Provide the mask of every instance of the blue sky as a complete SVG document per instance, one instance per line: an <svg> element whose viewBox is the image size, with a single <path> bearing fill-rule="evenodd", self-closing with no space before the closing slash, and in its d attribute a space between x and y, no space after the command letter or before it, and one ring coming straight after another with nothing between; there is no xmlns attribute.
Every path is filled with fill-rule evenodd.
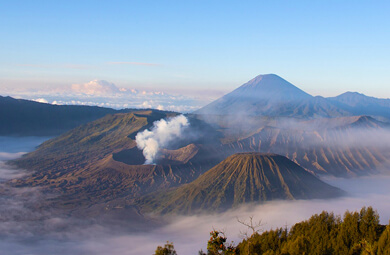
<svg viewBox="0 0 390 255"><path fill-rule="evenodd" d="M390 76L390 3L386 1L184 1L3 1L0 4L0 87L34 88L38 89L86 82L96 79L109 81L120 87L143 88L191 94L195 92L216 94L230 91L259 74L276 73L312 95L334 96L345 91L358 91L371 96L390 98L389 80Z"/></svg>

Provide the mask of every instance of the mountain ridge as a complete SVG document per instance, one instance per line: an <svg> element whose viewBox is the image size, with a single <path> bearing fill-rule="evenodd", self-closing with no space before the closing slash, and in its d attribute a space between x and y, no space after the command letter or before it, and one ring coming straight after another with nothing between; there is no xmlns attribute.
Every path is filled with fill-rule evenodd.
<svg viewBox="0 0 390 255"><path fill-rule="evenodd" d="M346 92L335 97L326 98L331 101L338 107L345 110L350 112L356 115L369 115L377 117L381 117L385 118L390 123L390 99L378 98L367 96L361 93L355 92Z"/></svg>
<svg viewBox="0 0 390 255"><path fill-rule="evenodd" d="M192 112L195 114L212 115L234 115L257 116L280 117L290 117L307 119L320 118L327 118L342 117L358 115L368 115L385 118L390 123L390 99L380 99L363 95L359 93L346 92L336 97L329 97L327 98L319 96L314 97L282 78L274 74L266 74L264 75L259 75L227 94L196 111Z"/></svg>
<svg viewBox="0 0 390 255"><path fill-rule="evenodd" d="M53 136L61 134L78 126L98 119L108 114L134 111L133 109L129 109L118 111L110 108L106 108L95 106L69 105L55 105L22 99L17 99L10 97L4 97L0 96L0 135L7 136L7 135L24 136Z"/></svg>

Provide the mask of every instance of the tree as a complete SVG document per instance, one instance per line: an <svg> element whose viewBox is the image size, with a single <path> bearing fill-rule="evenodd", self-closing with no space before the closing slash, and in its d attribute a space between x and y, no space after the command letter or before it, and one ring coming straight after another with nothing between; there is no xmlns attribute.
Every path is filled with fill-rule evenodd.
<svg viewBox="0 0 390 255"><path fill-rule="evenodd" d="M156 250L154 255L177 255L176 251L175 251L173 243L171 243L167 241L167 243L163 246L165 247L158 246Z"/></svg>
<svg viewBox="0 0 390 255"><path fill-rule="evenodd" d="M340 225L336 241L335 249L335 253L336 252L340 254L347 254L349 250L351 250L355 245L355 244L359 243L361 239L360 235L359 226L360 217L358 212L352 212L346 211L344 215L343 221Z"/></svg>
<svg viewBox="0 0 390 255"><path fill-rule="evenodd" d="M233 244L226 245L227 238L223 232L221 231L214 230L210 232L210 238L207 245L207 255L231 255L235 254L235 248ZM205 255L204 251L199 251L199 255Z"/></svg>
<svg viewBox="0 0 390 255"><path fill-rule="evenodd" d="M305 255L309 254L310 250L310 243L307 237L300 235L293 241L291 241L287 247L288 250L288 254L293 255Z"/></svg>
<svg viewBox="0 0 390 255"><path fill-rule="evenodd" d="M262 227L261 229L262 225L263 227L262 220L257 221L253 221L253 216L250 216L248 221L246 221L242 220L237 217L237 221L241 224L247 227L247 230L243 231L240 231L240 233L242 237L247 239L247 254L253 253L252 252L252 246L253 246L251 237L254 237L255 235L259 235L259 231L262 231ZM252 231L252 234L250 235L249 236L248 231Z"/></svg>
<svg viewBox="0 0 390 255"><path fill-rule="evenodd" d="M248 238L256 233L258 233L263 230L262 229L263 223L262 225L262 220L257 221L253 221L253 216L250 216L248 221L246 221L242 220L237 217L237 221L248 228L246 231L242 232L240 230L241 235L245 238ZM248 230L249 230L253 231L251 235L248 234Z"/></svg>
<svg viewBox="0 0 390 255"><path fill-rule="evenodd" d="M389 225L387 225L385 230L380 237L377 246L377 254L380 255L386 255L390 254L390 223L389 221Z"/></svg>
<svg viewBox="0 0 390 255"><path fill-rule="evenodd" d="M365 208L367 207L363 207L360 212L360 216L359 229L362 236L362 237L370 243L374 243L374 241L378 239L379 223L379 216L377 212L371 207Z"/></svg>
<svg viewBox="0 0 390 255"><path fill-rule="evenodd" d="M238 221L249 228L247 229L252 231L252 236L245 232L244 233L245 238L236 246L236 254L244 255L248 254L255 255L281 255L310 254L339 254L362 255L370 255L374 254L383 255L390 255L390 221L388 226L380 225L378 213L371 207L363 207L360 211L354 212L345 212L343 220L340 216L324 211L320 214L313 215L310 219L294 224L289 231L283 228L268 231L258 234L256 226L260 226L261 222L254 224L252 217L248 222Z"/></svg>

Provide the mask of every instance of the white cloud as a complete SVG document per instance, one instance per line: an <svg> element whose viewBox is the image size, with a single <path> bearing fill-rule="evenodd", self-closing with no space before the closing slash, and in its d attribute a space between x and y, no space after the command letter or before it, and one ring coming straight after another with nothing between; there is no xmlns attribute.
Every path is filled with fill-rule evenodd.
<svg viewBox="0 0 390 255"><path fill-rule="evenodd" d="M8 95L12 97L33 100L44 103L49 103L59 105L84 105L108 107L116 109L133 108L149 108L186 113L191 112L209 103L213 99L206 96L201 98L194 96L188 96L177 94L169 94L163 91L143 90L138 90L134 88L128 88L118 87L113 83L103 80L93 80L82 84L74 84L58 88L36 90L26 90L22 91L16 89L4 91L0 91L0 94Z"/></svg>
<svg viewBox="0 0 390 255"><path fill-rule="evenodd" d="M37 98L39 99L34 99L32 100L40 103L48 103L48 101L44 98Z"/></svg>
<svg viewBox="0 0 390 255"><path fill-rule="evenodd" d="M151 105L152 100L151 102L145 101L144 101L141 106L141 108L152 108L152 103Z"/></svg>
<svg viewBox="0 0 390 255"><path fill-rule="evenodd" d="M71 87L72 92L85 94L90 95L101 95L114 94L120 92L120 91L116 86L115 84L108 82L104 80L93 80L89 82L82 84L72 84Z"/></svg>

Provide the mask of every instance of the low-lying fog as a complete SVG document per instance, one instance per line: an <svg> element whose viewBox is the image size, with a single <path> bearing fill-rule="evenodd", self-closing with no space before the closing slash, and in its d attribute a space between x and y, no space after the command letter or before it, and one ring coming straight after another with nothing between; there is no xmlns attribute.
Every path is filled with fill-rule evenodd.
<svg viewBox="0 0 390 255"><path fill-rule="evenodd" d="M129 254L153 254L156 247L170 241L174 243L176 251L180 254L196 254L201 249L205 250L210 231L214 228L224 230L229 241L240 242L239 231L246 231L245 227L237 222L237 217L246 221L251 215L256 220L262 220L264 230L280 227L291 226L295 223L309 218L313 214L326 210L341 214L346 210L358 210L364 206L372 206L377 209L381 217L381 223L387 224L390 218L390 176L375 176L351 179L341 179L329 178L325 180L329 183L341 188L349 193L348 197L330 200L292 201L282 201L270 202L262 205L246 206L217 215L177 216L168 218L166 225L144 233L129 233L117 226L108 227L103 225L72 218L60 218L52 215L48 212L37 212L32 209L34 204L47 197L37 189L10 189L3 183L7 180L22 176L27 173L22 170L17 170L4 165L4 161L21 156L25 152L33 150L35 146L48 138L12 138L0 137L0 245L0 251L4 254L108 254L116 255Z"/></svg>

